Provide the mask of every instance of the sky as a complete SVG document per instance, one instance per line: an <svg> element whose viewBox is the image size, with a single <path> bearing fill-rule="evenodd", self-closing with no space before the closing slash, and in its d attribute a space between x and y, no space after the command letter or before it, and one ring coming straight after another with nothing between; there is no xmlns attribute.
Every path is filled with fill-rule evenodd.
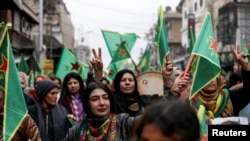
<svg viewBox="0 0 250 141"><path fill-rule="evenodd" d="M148 33L150 28L157 22L158 13L158 9L161 4L165 9L165 6L171 6L172 10L175 10L175 8L179 3L180 0L64 0L67 8L70 13L72 22L75 28L75 39L78 40L83 36L85 41L80 44L87 45L91 48L97 49L98 47L102 47L102 57L105 71L106 70L111 60L106 44L102 35L101 30L106 30L118 32L121 34L128 33L134 33L141 37L137 39L135 44L131 52L132 59L137 63L139 62L139 54L145 50L147 42L144 38L146 33Z"/></svg>

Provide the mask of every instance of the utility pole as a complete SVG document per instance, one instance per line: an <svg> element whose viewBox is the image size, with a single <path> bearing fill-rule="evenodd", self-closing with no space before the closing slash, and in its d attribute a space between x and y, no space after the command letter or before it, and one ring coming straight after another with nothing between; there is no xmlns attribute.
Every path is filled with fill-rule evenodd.
<svg viewBox="0 0 250 141"><path fill-rule="evenodd" d="M37 57L39 64L41 61L41 54L40 54L43 49L43 0L39 0L39 46L37 52L37 56L39 57Z"/></svg>

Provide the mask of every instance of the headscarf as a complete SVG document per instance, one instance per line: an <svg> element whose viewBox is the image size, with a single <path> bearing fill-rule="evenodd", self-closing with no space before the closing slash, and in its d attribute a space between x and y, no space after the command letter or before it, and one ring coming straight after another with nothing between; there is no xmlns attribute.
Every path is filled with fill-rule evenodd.
<svg viewBox="0 0 250 141"><path fill-rule="evenodd" d="M113 82L114 90L114 94L118 95L117 97L116 95L117 101L119 104L120 110L126 110L124 111L120 111L123 112L128 113L132 116L133 116L137 115L139 111L141 111L144 106L144 105L140 97L139 91L138 90L138 86L136 78L134 72L128 69L121 69L116 75ZM125 94L121 91L120 86L120 82L122 78L125 73L128 73L132 75L135 82L134 92L131 94Z"/></svg>
<svg viewBox="0 0 250 141"><path fill-rule="evenodd" d="M191 102L195 105L197 109L199 108L200 104L203 104L206 109L206 113L210 118L219 117L228 117L233 115L233 106L229 97L229 94L227 89L223 89L223 82L221 77L220 76L216 78L217 80L217 90L213 93L207 94L203 89L199 91L197 95L195 96Z"/></svg>

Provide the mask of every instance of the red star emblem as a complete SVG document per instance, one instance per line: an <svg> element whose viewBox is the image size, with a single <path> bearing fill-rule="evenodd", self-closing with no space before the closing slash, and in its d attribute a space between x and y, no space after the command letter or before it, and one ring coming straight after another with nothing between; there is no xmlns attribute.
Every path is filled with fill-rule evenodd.
<svg viewBox="0 0 250 141"><path fill-rule="evenodd" d="M7 71L7 67L8 63L7 58L4 56L2 56L2 64L0 66L0 71L1 71L5 73Z"/></svg>
<svg viewBox="0 0 250 141"><path fill-rule="evenodd" d="M108 73L108 76L110 76L114 73L113 72L111 69Z"/></svg>
<svg viewBox="0 0 250 141"><path fill-rule="evenodd" d="M76 70L77 72L80 66L78 63L79 62L74 62L76 63L71 63L72 67L71 70Z"/></svg>
<svg viewBox="0 0 250 141"><path fill-rule="evenodd" d="M124 56L126 53L125 49L120 49L119 54L122 56Z"/></svg>
<svg viewBox="0 0 250 141"><path fill-rule="evenodd" d="M217 52L217 45L216 41L212 38L210 37L211 44L209 48L210 48L215 52Z"/></svg>

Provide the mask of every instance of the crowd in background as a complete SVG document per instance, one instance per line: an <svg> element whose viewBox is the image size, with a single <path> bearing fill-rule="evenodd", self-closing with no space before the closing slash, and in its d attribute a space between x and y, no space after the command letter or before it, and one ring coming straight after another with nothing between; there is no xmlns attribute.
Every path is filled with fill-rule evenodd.
<svg viewBox="0 0 250 141"><path fill-rule="evenodd" d="M189 95L192 82L192 77L189 73L185 74L183 70L174 66L171 60L167 60L163 66L161 73L163 77L164 86L161 88L165 91L163 95L156 94L141 94L138 89L137 77L141 72L127 69L123 69L118 72L112 82L107 81L102 74L103 68L101 50L100 48L97 53L93 49L93 59L89 62L94 71L89 73L87 80L84 80L77 72L71 72L66 75L63 80L54 75L50 76L42 75L36 76L34 80L34 89L29 88L27 75L23 72L19 72L19 77L28 111L27 119L32 120L33 128L26 128L26 130L32 130L33 132L17 133L21 140L25 140L59 141L63 140L68 141L78 140L99 141L145 141L162 140L185 141L199 141L202 137L201 127L197 113L200 105L205 106L206 125L210 124L209 120L219 117L226 117L241 116L250 118L249 99L250 101L250 79L250 66L245 55L232 49L234 53L236 62L234 68L231 72L223 73L198 92L196 98L190 100ZM4 97L4 92L1 91L0 96Z"/></svg>

